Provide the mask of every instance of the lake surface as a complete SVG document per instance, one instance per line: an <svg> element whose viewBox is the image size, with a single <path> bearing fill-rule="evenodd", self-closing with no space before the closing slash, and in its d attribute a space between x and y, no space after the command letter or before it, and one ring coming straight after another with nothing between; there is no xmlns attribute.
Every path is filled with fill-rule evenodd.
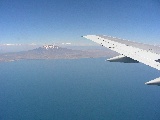
<svg viewBox="0 0 160 120"><path fill-rule="evenodd" d="M160 87L156 86L148 86L143 83L153 79L160 77L159 71L151 68L143 64L132 64L114 63L106 62L104 58L98 58L96 59L88 59L66 60L28 60L5 63L0 63L0 120L160 120Z"/></svg>

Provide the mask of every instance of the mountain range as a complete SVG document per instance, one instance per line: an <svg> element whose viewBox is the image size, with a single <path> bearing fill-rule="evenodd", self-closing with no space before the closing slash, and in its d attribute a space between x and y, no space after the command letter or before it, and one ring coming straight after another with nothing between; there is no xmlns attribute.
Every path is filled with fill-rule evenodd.
<svg viewBox="0 0 160 120"><path fill-rule="evenodd" d="M7 53L0 54L0 62L5 62L21 60L28 59L70 59L87 58L92 58L103 57L112 56L110 52L111 51L105 50L100 50L96 49L88 50L75 50L66 48L58 47L60 46L50 45L46 45L42 47L41 47L31 50L19 52Z"/></svg>

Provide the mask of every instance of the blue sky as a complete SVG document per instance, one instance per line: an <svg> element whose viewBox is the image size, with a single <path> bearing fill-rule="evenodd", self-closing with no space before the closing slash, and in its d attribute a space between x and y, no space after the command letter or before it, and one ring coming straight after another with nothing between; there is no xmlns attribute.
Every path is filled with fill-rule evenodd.
<svg viewBox="0 0 160 120"><path fill-rule="evenodd" d="M159 44L160 36L160 4L159 0L138 0L134 1L130 0L13 0L0 0L0 44L10 43L27 44L33 43L40 44L55 43L68 42L80 44L92 44L92 42L81 37L82 35L93 34L100 34L109 35L126 39L142 42L155 44L155 43Z"/></svg>

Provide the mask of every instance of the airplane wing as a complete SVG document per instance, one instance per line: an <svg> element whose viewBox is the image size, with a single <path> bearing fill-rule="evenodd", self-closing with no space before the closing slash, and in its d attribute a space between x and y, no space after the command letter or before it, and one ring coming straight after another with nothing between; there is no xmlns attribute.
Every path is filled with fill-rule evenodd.
<svg viewBox="0 0 160 120"><path fill-rule="evenodd" d="M101 35L85 35L87 36L83 36L83 37L91 40L95 42L120 54L120 55L113 58L108 59L108 61L113 62L118 62L131 63L135 63L140 62L145 64L158 70L160 70L160 47L158 46L149 45L140 43L133 42L126 40L114 37ZM145 83L145 84L150 85L160 85L160 78L156 78L158 79L152 80L150 81Z"/></svg>

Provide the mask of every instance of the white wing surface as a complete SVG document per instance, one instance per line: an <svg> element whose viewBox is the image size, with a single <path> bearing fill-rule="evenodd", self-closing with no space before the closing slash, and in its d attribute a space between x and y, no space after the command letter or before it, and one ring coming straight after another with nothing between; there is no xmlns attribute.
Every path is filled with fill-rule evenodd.
<svg viewBox="0 0 160 120"><path fill-rule="evenodd" d="M108 48L112 50L117 52L117 53L121 54L120 56L109 59L108 60L113 62L118 61L123 62L121 61L128 62L140 62L145 64L158 70L160 70L160 47L156 46L139 43L133 42L126 40L109 36L99 35L85 35L87 36L82 36L84 37L102 45L103 46ZM149 85L160 85L160 78L157 78L157 79L150 81L145 84Z"/></svg>

